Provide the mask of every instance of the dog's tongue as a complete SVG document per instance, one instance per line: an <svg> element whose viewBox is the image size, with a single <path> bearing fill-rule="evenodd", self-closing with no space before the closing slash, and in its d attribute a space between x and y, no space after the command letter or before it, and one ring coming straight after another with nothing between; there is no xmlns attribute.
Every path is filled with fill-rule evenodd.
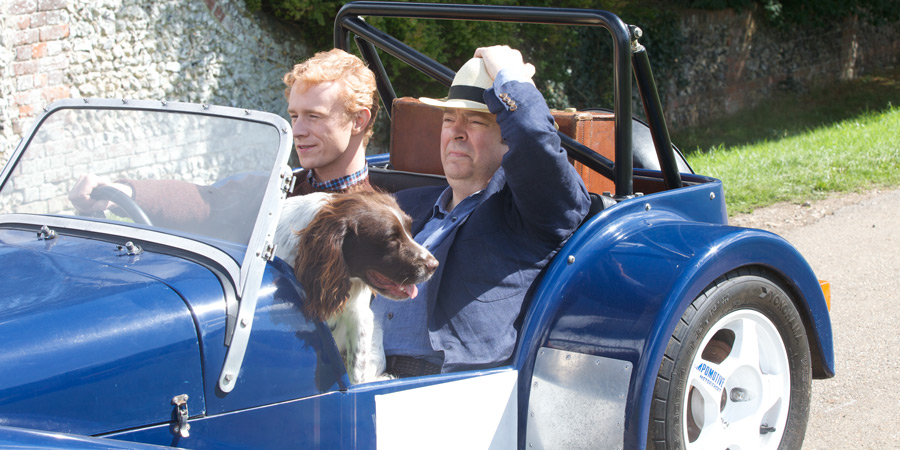
<svg viewBox="0 0 900 450"><path fill-rule="evenodd" d="M369 270L367 276L369 283L378 290L383 292L384 295L394 299L398 299L415 298L418 294L418 287L414 284L404 284L396 283L377 271Z"/></svg>
<svg viewBox="0 0 900 450"><path fill-rule="evenodd" d="M401 285L399 289L403 292L407 294L410 299L414 299L418 294L418 290L417 286L413 284L408 284L410 285Z"/></svg>

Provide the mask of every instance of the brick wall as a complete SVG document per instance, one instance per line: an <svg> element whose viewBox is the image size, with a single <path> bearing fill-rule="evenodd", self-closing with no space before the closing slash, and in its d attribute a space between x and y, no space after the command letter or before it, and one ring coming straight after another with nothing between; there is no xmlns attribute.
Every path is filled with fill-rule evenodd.
<svg viewBox="0 0 900 450"><path fill-rule="evenodd" d="M286 116L281 77L295 63L309 56L307 48L293 37L295 32L266 16L247 12L243 0L0 0L0 164L1 168L38 113L47 105L60 98L83 97L161 99L209 103L268 111Z"/></svg>
<svg viewBox="0 0 900 450"><path fill-rule="evenodd" d="M13 59L10 72L5 75L14 79L15 85L15 95L8 97L11 104L7 106L13 108L12 132L17 135L21 135L25 121L20 119L33 117L40 108L56 100L70 96L70 91L64 80L64 70L68 65L68 55L63 53L63 44L70 34L65 0L14 0L7 5L8 20L12 22L12 31L9 36L11 40L10 44L13 50Z"/></svg>

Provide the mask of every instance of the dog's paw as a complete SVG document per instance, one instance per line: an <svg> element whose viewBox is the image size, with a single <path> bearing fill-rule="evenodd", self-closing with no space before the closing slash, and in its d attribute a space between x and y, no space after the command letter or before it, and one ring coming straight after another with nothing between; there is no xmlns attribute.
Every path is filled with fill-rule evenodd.
<svg viewBox="0 0 900 450"><path fill-rule="evenodd" d="M387 373L383 373L377 376L376 376L374 380L372 381L382 381L393 380L397 378L397 377L391 374Z"/></svg>

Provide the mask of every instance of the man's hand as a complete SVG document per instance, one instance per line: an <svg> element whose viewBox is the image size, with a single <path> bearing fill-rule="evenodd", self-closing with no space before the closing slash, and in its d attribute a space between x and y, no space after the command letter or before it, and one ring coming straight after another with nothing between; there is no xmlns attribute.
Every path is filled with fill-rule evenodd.
<svg viewBox="0 0 900 450"><path fill-rule="evenodd" d="M486 69L491 79L496 79L496 75L502 68L512 72L511 74L513 79L526 79L533 84L531 80L535 73L535 67L529 63L524 63L523 58L520 52L505 45L499 45L499 46L483 47L476 49L474 57L479 57L483 59Z"/></svg>
<svg viewBox="0 0 900 450"><path fill-rule="evenodd" d="M110 208L111 202L104 200L95 200L90 197L91 192L97 187L102 186L111 186L123 192L131 198L133 191L130 186L120 183L112 183L106 178L102 178L92 174L86 174L81 177L73 189L69 192L68 197L78 213L88 215L93 212L99 212L104 211Z"/></svg>

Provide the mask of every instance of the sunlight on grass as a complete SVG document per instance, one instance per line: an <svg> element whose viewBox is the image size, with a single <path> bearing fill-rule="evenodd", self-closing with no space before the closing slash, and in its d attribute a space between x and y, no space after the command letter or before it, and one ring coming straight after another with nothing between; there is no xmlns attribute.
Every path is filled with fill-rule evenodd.
<svg viewBox="0 0 900 450"><path fill-rule="evenodd" d="M695 172L721 179L724 183L729 214L743 213L777 202L800 203L821 198L833 192L859 191L900 185L900 68L892 72L819 88L803 94L785 94L769 102L703 126L673 132L673 141L680 144Z"/></svg>
<svg viewBox="0 0 900 450"><path fill-rule="evenodd" d="M725 185L726 199L730 214L749 212L755 208L778 202L802 202L821 198L832 192L858 191L880 187L900 185L900 107L891 106L886 112L870 113L783 139L733 147L718 146L707 151L688 154L687 158L696 172L721 179Z"/></svg>
<svg viewBox="0 0 900 450"><path fill-rule="evenodd" d="M900 107L900 68L884 74L865 76L858 79L815 88L803 94L783 92L777 94L770 100L734 114L698 127L671 130L673 139L685 153L704 151L723 145L730 147L782 139L806 133L810 130L845 122L865 114L885 112L893 107Z"/></svg>

